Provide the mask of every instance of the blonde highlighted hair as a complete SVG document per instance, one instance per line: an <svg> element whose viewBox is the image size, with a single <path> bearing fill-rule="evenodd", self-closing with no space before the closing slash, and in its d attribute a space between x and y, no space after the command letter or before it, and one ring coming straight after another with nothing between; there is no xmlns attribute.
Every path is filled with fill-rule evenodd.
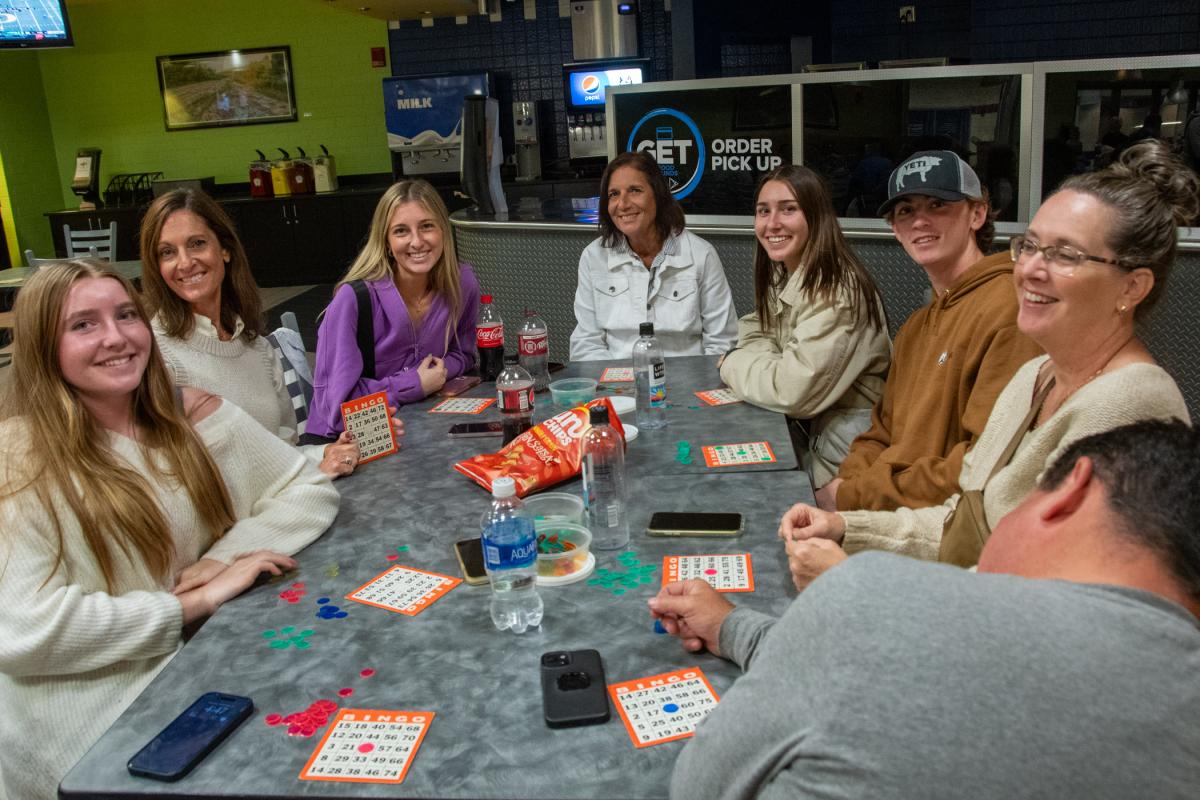
<svg viewBox="0 0 1200 800"><path fill-rule="evenodd" d="M444 202L433 186L426 181L418 179L399 181L385 191L374 211L366 243L344 276L335 287L335 293L344 284L357 280L371 281L385 278L394 279L395 263L388 242L389 227L396 209L407 203L417 203L431 216L442 234L442 254L430 273L428 288L444 299L449 308L445 334L447 347L462 308L462 294L459 265L447 208Z"/></svg>
<svg viewBox="0 0 1200 800"><path fill-rule="evenodd" d="M57 569L63 562L64 538L54 498L61 498L75 518L112 592L115 550L145 563L148 572L166 583L170 580L175 552L171 529L146 478L114 453L108 443L108 434L92 417L62 373L59 360L63 310L73 285L86 278L117 280L132 301L143 324L149 326L146 309L130 282L104 262L81 258L44 267L20 290L15 306L13 362L9 385L0 407L0 419L21 419L26 441L43 445L27 447L18 463L5 463L0 499L30 490L50 517L58 537ZM186 489L202 522L217 539L235 522L232 501L216 464L178 405L175 392L152 334L147 367L131 397L132 417L153 478L174 481ZM4 531L5 536L24 535L19 531Z"/></svg>

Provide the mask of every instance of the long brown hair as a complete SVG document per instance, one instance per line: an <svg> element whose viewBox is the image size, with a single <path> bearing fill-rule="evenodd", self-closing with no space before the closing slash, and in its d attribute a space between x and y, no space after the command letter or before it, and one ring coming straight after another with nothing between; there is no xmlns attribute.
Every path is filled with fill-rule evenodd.
<svg viewBox="0 0 1200 800"><path fill-rule="evenodd" d="M615 226L608 209L608 193L613 173L621 167L632 167L644 175L651 189L656 205L655 229L662 243L672 234L679 234L685 227L685 215L682 208L671 194L665 178L655 160L647 152L627 152L618 155L607 166L602 176L598 209L598 227L604 247L614 247L624 236Z"/></svg>
<svg viewBox="0 0 1200 800"><path fill-rule="evenodd" d="M853 322L857 325L864 319L877 330L882 330L886 323L879 292L869 274L845 239L839 226L830 195L819 175L807 167L796 165L784 165L763 176L755 190L755 200L769 181L780 181L788 186L806 219L809 235L801 250L801 290L810 297L818 297L831 303L842 294L851 301ZM763 330L769 330L773 323L769 300L770 292L781 290L788 280L788 272L782 263L772 261L756 236L754 261L755 307Z"/></svg>
<svg viewBox="0 0 1200 800"><path fill-rule="evenodd" d="M51 519L59 537L56 570L63 563L65 538L54 498L60 497L74 515L111 591L115 588L114 549L141 558L150 574L166 582L170 577L175 552L170 523L163 515L147 479L115 454L107 443L108 433L93 419L61 372L59 357L63 309L72 286L84 278L113 279L125 289L144 325L149 323L145 308L129 281L104 262L80 259L42 267L20 292L15 305L12 374L0 408L0 419L19 419L24 425L23 437L36 446L27 447L21 459L7 459L0 498L9 498L29 489ZM232 502L225 484L205 445L177 406L174 390L154 339L150 336L149 361L132 398L133 419L141 434L140 445L155 479L170 479L185 488L206 528L217 539L235 522ZM160 469L149 451L162 456L167 469ZM4 536L21 536L24 532L8 530Z"/></svg>
<svg viewBox="0 0 1200 800"><path fill-rule="evenodd" d="M397 208L406 203L417 203L430 215L438 226L442 236L442 254L430 273L430 288L445 299L450 310L445 334L447 345L456 327L462 304L462 295L459 264L447 208L437 190L426 181L418 179L400 181L387 189L377 205L373 215L367 241L346 273L334 288L335 293L342 285L355 280L376 280L394 277L395 263L388 242L388 231L391 220Z"/></svg>
<svg viewBox="0 0 1200 800"><path fill-rule="evenodd" d="M262 304L257 285L251 272L245 250L227 213L204 192L189 188L173 190L155 199L149 207L143 219L140 234L140 256L143 264L142 280L147 308L151 317L158 316L167 334L175 338L188 338L194 327L194 316L189 304L168 287L161 274L158 252L159 241L163 227L172 214L181 210L190 211L200 217L216 236L220 246L230 254L221 286L220 322L222 327L231 331L235 328L235 318L240 318L244 326L242 337L250 344L264 329Z"/></svg>

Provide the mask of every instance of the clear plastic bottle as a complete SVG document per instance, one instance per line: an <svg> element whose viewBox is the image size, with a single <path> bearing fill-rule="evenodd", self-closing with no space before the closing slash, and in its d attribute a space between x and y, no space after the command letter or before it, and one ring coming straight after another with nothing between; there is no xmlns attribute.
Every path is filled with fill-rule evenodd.
<svg viewBox="0 0 1200 800"><path fill-rule="evenodd" d="M518 350L520 363L529 373L533 379L535 392L545 391L550 383L548 367L548 328L545 320L531 310L526 309L523 323L518 333Z"/></svg>
<svg viewBox="0 0 1200 800"><path fill-rule="evenodd" d="M490 617L498 630L510 630L518 634L540 625L543 615L543 602L537 590L537 543L533 520L516 493L513 478L500 477L493 480L493 500L481 523L481 534L485 568L488 574L492 590Z"/></svg>
<svg viewBox="0 0 1200 800"><path fill-rule="evenodd" d="M503 433L503 445L506 445L519 435L530 428L534 404L534 381L527 371L519 365L517 354L511 354L504 357L504 368L496 378L497 396L497 405L502 417Z"/></svg>
<svg viewBox="0 0 1200 800"><path fill-rule="evenodd" d="M591 427L585 432L582 444L582 469L583 493L592 541L592 548L598 550L616 549L626 546L630 537L628 522L624 461L624 442L616 430L609 425L609 412L606 406L590 407Z"/></svg>
<svg viewBox="0 0 1200 800"><path fill-rule="evenodd" d="M664 427L667 423L666 411L665 362L662 347L654 336L653 324L647 322L640 325L639 329L640 339L633 344L632 353L636 385L636 421L640 430L650 430Z"/></svg>
<svg viewBox="0 0 1200 800"><path fill-rule="evenodd" d="M481 298L481 304L477 315L476 332L480 378L485 381L495 380L503 367L504 347L504 335L503 322L498 311L492 302L493 296L485 293Z"/></svg>

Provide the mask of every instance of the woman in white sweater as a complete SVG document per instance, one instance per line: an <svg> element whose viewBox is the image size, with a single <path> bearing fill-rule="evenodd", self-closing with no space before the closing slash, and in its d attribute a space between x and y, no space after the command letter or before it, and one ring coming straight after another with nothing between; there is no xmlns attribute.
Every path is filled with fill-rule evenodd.
<svg viewBox="0 0 1200 800"><path fill-rule="evenodd" d="M141 227L142 282L152 326L169 371L177 383L214 393L232 401L276 436L290 443L296 443L296 420L279 361L270 343L261 335L262 304L243 247L226 212L205 193L190 189L176 189L157 198L148 209ZM303 447L304 453L318 462L322 471L334 478L353 472L360 454L346 432L336 443Z"/></svg>
<svg viewBox="0 0 1200 800"><path fill-rule="evenodd" d="M1200 182L1157 139L1129 147L1108 169L1071 178L1038 209L1025 234L1011 240L1019 328L1048 354L1024 364L998 398L979 441L965 458L959 480L963 492L950 497L942 506L884 512L850 511L831 513L800 503L785 512L779 534L788 541L789 564L796 587L802 589L815 577L859 549L886 549L926 559L968 564L999 519L1016 506L1035 485L1038 475L1072 442L1084 436L1146 419L1190 419L1183 397L1171 377L1155 361L1136 334L1135 323L1160 296L1176 253L1177 227L1195 218L1200 202ZM943 527L949 513L957 510L965 492L982 492L983 519L976 548L943 547ZM1017 443L1006 463L1002 457L1011 443Z"/></svg>
<svg viewBox="0 0 1200 800"><path fill-rule="evenodd" d="M100 262L81 259L44 268L22 289L16 303L13 371L0 411L0 608L0 705L6 718L0 728L0 798L54 798L61 777L182 646L182 630L250 587L261 571L276 574L297 564L290 556L318 537L337 515L338 493L314 465L231 403L196 389L174 389L154 342L147 316L129 282Z"/></svg>

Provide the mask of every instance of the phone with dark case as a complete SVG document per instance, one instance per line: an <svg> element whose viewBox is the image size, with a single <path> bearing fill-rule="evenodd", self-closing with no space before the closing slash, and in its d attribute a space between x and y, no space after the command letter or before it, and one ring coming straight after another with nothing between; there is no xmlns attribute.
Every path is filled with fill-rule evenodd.
<svg viewBox="0 0 1200 800"><path fill-rule="evenodd" d="M481 538L476 538L457 541L454 545L454 550L461 570L465 580L469 585L480 585L488 583L489 578L485 570L482 548Z"/></svg>
<svg viewBox="0 0 1200 800"><path fill-rule="evenodd" d="M653 536L717 537L729 537L741 535L743 528L742 514L733 512L657 512L652 515L646 534Z"/></svg>
<svg viewBox="0 0 1200 800"><path fill-rule="evenodd" d="M545 723L552 728L573 727L607 722L610 716L605 675L600 655L595 649L547 652L541 656L541 680Z"/></svg>
<svg viewBox="0 0 1200 800"><path fill-rule="evenodd" d="M495 436L500 436L503 432L503 427L500 421L482 422L459 423L450 427L448 435L454 438L461 438Z"/></svg>
<svg viewBox="0 0 1200 800"><path fill-rule="evenodd" d="M479 384L482 379L478 376L461 375L446 382L443 386L437 393L439 397L453 397L457 396Z"/></svg>
<svg viewBox="0 0 1200 800"><path fill-rule="evenodd" d="M166 781L177 781L189 772L251 715L254 708L252 700L245 697L214 692L209 692L200 697L128 761L127 768L131 774Z"/></svg>

